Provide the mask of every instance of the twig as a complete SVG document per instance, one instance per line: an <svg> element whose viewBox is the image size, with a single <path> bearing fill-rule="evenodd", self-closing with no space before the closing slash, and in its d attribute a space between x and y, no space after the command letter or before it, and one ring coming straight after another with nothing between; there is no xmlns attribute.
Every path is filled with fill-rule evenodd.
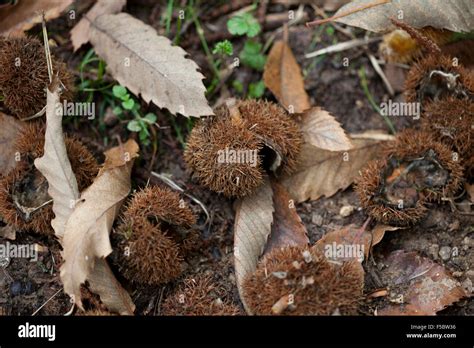
<svg viewBox="0 0 474 348"><path fill-rule="evenodd" d="M328 47L306 54L304 58L313 58L325 54L339 52L372 43L373 42L379 41L383 38L379 37L375 37L375 38L366 39L368 38L360 39L355 39L344 42L338 43Z"/></svg>
<svg viewBox="0 0 474 348"><path fill-rule="evenodd" d="M395 94L394 90L389 81L384 73L375 57L371 54L369 53L367 54L372 65L374 69L380 77L382 80L387 89L388 93L392 96L396 95Z"/></svg>
<svg viewBox="0 0 474 348"><path fill-rule="evenodd" d="M367 9L384 4L391 2L391 0L380 0L365 5L340 14L335 16L330 17L325 19L317 20L310 22L306 23L306 26L309 27L315 26L326 23L331 22L335 20Z"/></svg>
<svg viewBox="0 0 474 348"><path fill-rule="evenodd" d="M157 178L161 180L166 184L172 188L182 193L200 206L204 212L207 217L205 224L206 224L210 221L210 217L209 213L207 209L203 203L193 196L186 193L185 192L183 188L182 188L167 176L162 174L157 173L152 171L151 174L152 175Z"/></svg>
<svg viewBox="0 0 474 348"><path fill-rule="evenodd" d="M49 80L51 84L52 82L53 77L53 73L52 60L50 51L48 35L46 26L45 15L44 10L42 13L42 29L43 33L44 45L46 57L48 72Z"/></svg>
<svg viewBox="0 0 474 348"><path fill-rule="evenodd" d="M30 316L35 316L40 310L56 296L63 290L62 288L60 289L54 294L44 303Z"/></svg>
<svg viewBox="0 0 474 348"><path fill-rule="evenodd" d="M46 111L46 106L44 106L42 110L35 114L35 115L20 119L22 120L20 121L28 121L32 119L40 117L44 115Z"/></svg>

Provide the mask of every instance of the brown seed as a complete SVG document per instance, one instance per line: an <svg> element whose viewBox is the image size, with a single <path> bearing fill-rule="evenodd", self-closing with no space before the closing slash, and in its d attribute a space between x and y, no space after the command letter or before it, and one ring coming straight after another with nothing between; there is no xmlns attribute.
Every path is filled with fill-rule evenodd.
<svg viewBox="0 0 474 348"><path fill-rule="evenodd" d="M361 175L356 181L355 189L358 194L361 204L370 216L383 223L389 224L406 225L414 223L421 219L427 211L426 202L432 200L439 200L443 197L451 196L460 188L463 168L460 162L447 146L439 142L435 141L431 133L411 130L405 130L397 135L397 139L384 149L383 159L370 162L365 169L361 171Z"/></svg>
<svg viewBox="0 0 474 348"><path fill-rule="evenodd" d="M149 187L134 194L122 216L122 221L118 228L114 239L117 245L116 256L118 266L122 274L131 281L151 285L166 283L180 276L183 270L183 262L187 252L194 248L199 247L197 231L191 230L196 219L189 207L182 201L177 193L168 189L155 187Z"/></svg>
<svg viewBox="0 0 474 348"><path fill-rule="evenodd" d="M214 282L211 276L201 274L194 277L189 277L183 281L177 289L165 299L161 308L163 315L172 316L232 316L241 314L240 308L225 298L225 291L221 291L218 284Z"/></svg>
<svg viewBox="0 0 474 348"><path fill-rule="evenodd" d="M189 138L184 156L188 167L193 176L205 187L229 197L241 197L251 194L262 182L268 170L277 175L290 173L294 170L302 142L301 133L296 123L286 113L282 108L275 104L263 101L248 100L237 102L235 109L231 112L228 107L222 107L216 110L216 116L211 119L200 120L191 133Z"/></svg>
<svg viewBox="0 0 474 348"><path fill-rule="evenodd" d="M356 314L358 309L358 303L362 296L364 276L354 261L338 264L329 262L318 250L311 248L292 246L273 250L261 260L254 274L249 275L244 281L244 295L247 303L252 312L257 315L331 315L337 313L345 315ZM311 254L311 262L305 262L308 258L302 255L306 252ZM299 262L300 268L294 268L295 261ZM287 274L284 278L276 276L283 273Z"/></svg>
<svg viewBox="0 0 474 348"><path fill-rule="evenodd" d="M16 141L16 146L20 159L15 168L6 176L0 180L0 214L5 222L20 230L30 230L37 233L52 234L51 220L54 216L52 209L51 199L47 192L48 184L46 180L34 165L34 160L44 154L44 126L39 123L27 123ZM85 146L77 139L66 137L65 143L69 159L78 184L79 190L83 190L91 184L98 172L98 165L95 159Z"/></svg>
<svg viewBox="0 0 474 348"><path fill-rule="evenodd" d="M22 38L12 38L4 39L0 46L0 91L4 98L4 104L12 113L20 118L25 118L33 115L41 111L46 104L46 87L49 83L49 78L44 47L38 39L30 37L24 37ZM62 94L62 100L68 100L72 99L74 83L72 74L68 71L66 65L58 59L52 57L53 69L53 73L58 75L65 88Z"/></svg>

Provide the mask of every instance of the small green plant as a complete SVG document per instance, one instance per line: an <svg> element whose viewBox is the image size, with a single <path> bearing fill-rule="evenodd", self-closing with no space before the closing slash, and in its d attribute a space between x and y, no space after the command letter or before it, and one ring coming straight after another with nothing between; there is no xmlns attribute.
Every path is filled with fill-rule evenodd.
<svg viewBox="0 0 474 348"><path fill-rule="evenodd" d="M145 145L150 145L150 127L157 122L157 117L154 113L149 113L143 116L141 112L139 103L130 95L125 87L119 85L115 85L112 90L113 96L119 100L121 104L114 106L113 112L119 117L123 115L127 112L130 112L134 117L134 119L130 120L127 125L127 129L130 131L139 133L139 140Z"/></svg>
<svg viewBox="0 0 474 348"><path fill-rule="evenodd" d="M263 81L261 80L259 81L250 83L249 86L248 97L253 99L257 99L262 97L264 93L265 89L265 85Z"/></svg>
<svg viewBox="0 0 474 348"><path fill-rule="evenodd" d="M228 40L223 40L225 41L220 41L216 43L213 50L213 54L217 55L228 56L232 56L233 54L233 47L232 43Z"/></svg>
<svg viewBox="0 0 474 348"><path fill-rule="evenodd" d="M233 35L246 35L250 38L254 37L260 33L261 29L260 25L257 20L252 14L248 13L244 13L235 16L228 20L227 25L228 31Z"/></svg>
<svg viewBox="0 0 474 348"><path fill-rule="evenodd" d="M240 59L243 64L252 68L258 71L263 71L265 65L266 59L265 55L262 52L262 44L250 40L245 42L243 49L240 54Z"/></svg>

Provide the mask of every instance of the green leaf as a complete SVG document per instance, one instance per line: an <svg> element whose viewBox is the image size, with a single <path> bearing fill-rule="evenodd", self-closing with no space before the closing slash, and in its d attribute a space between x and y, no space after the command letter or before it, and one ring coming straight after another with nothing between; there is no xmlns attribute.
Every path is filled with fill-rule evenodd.
<svg viewBox="0 0 474 348"><path fill-rule="evenodd" d="M235 16L228 20L227 24L227 28L229 32L233 35L242 35L246 34L249 28L247 22L243 16Z"/></svg>
<svg viewBox="0 0 474 348"><path fill-rule="evenodd" d="M227 27L229 32L234 35L242 35L246 34L249 37L253 37L259 34L261 30L260 25L257 20L252 14L248 13L243 14L234 16L227 23Z"/></svg>
<svg viewBox="0 0 474 348"><path fill-rule="evenodd" d="M118 116L122 114L123 114L123 112L122 108L121 108L118 106L117 106L113 108L113 113Z"/></svg>
<svg viewBox="0 0 474 348"><path fill-rule="evenodd" d="M156 123L157 119L157 117L156 115L152 113L148 113L148 114L144 116L143 121L148 122L146 123L152 124Z"/></svg>
<svg viewBox="0 0 474 348"><path fill-rule="evenodd" d="M123 108L127 110L132 110L135 104L135 101L132 99L128 99L127 101L123 101L122 104Z"/></svg>
<svg viewBox="0 0 474 348"><path fill-rule="evenodd" d="M262 71L265 65L266 59L264 55L260 53L262 46L261 44L253 41L247 41L245 44L243 49L239 56L243 64L252 68L259 71Z"/></svg>
<svg viewBox="0 0 474 348"><path fill-rule="evenodd" d="M244 89L243 83L239 80L235 80L232 82L232 86L236 91L237 93L242 94Z"/></svg>
<svg viewBox="0 0 474 348"><path fill-rule="evenodd" d="M120 85L114 85L112 91L114 96L120 99L124 98L128 93L125 87L124 87Z"/></svg>
<svg viewBox="0 0 474 348"><path fill-rule="evenodd" d="M251 98L255 99L260 98L263 96L265 89L265 85L263 81L261 80L262 81L250 83L249 86L249 98Z"/></svg>
<svg viewBox="0 0 474 348"><path fill-rule="evenodd" d="M213 50L213 54L218 54L230 56L233 54L233 47L232 43L228 40L224 40L224 41L217 42Z"/></svg>
<svg viewBox="0 0 474 348"><path fill-rule="evenodd" d="M139 121L137 120L132 120L127 124L127 128L129 131L136 132L140 132L142 131L142 127Z"/></svg>

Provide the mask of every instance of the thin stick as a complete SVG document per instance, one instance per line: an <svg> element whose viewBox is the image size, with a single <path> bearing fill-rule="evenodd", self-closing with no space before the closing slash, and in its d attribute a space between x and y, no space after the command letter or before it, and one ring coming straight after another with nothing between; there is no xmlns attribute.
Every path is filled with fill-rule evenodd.
<svg viewBox="0 0 474 348"><path fill-rule="evenodd" d="M306 26L309 27L315 26L323 24L334 21L335 20L367 9L384 4L391 2L391 0L381 0L371 3L367 4L358 8L345 12L335 16L330 17L325 19L317 20L310 22L306 23Z"/></svg>
<svg viewBox="0 0 474 348"><path fill-rule="evenodd" d="M56 296L64 289L61 288L44 303L30 316L35 316L42 308Z"/></svg>
<svg viewBox="0 0 474 348"><path fill-rule="evenodd" d="M373 42L380 41L382 37L374 37L376 38L364 39L356 39L338 43L322 49L306 54L304 58L313 58L325 54L339 52L343 51L357 47L366 45Z"/></svg>
<svg viewBox="0 0 474 348"><path fill-rule="evenodd" d="M42 27L43 33L44 45L46 57L48 72L49 79L50 83L52 83L53 75L53 71L51 54L50 52L49 41L47 31L44 11L43 10L42 17Z"/></svg>
<svg viewBox="0 0 474 348"><path fill-rule="evenodd" d="M395 92L392 86L384 73L375 57L372 54L368 54L369 59L374 69L380 77L382 80L387 89L387 90L391 96L395 96Z"/></svg>

